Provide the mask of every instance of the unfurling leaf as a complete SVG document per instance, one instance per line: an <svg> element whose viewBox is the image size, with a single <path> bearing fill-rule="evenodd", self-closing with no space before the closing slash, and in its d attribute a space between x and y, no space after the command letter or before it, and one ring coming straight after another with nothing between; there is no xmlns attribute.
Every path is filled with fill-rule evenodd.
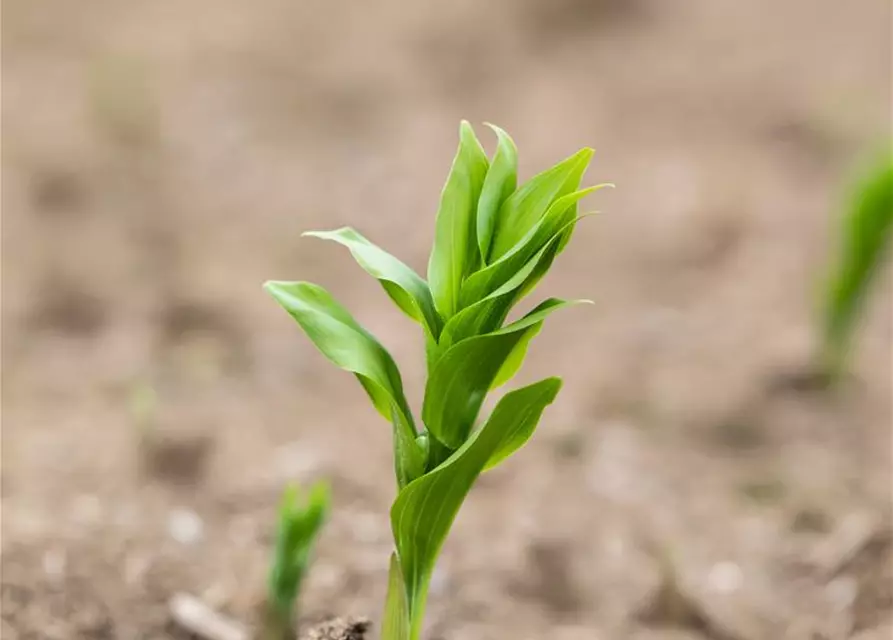
<svg viewBox="0 0 893 640"><path fill-rule="evenodd" d="M536 224L543 216L554 200L577 190L594 151L586 147L572 156L526 182L506 200L498 213L489 257L491 261L495 261L514 247Z"/></svg>
<svg viewBox="0 0 893 640"><path fill-rule="evenodd" d="M469 276L462 286L460 297L460 307L465 308L484 298L498 289L511 279L517 280L518 274L540 250L555 238L567 231L576 219L576 203L585 196L605 186L598 185L593 187L574 192L561 197L551 204L544 215L511 250L482 269Z"/></svg>
<svg viewBox="0 0 893 640"><path fill-rule="evenodd" d="M514 305L532 290L549 269L556 254L559 238L557 233L550 242L539 250L529 261L504 283L486 297L464 308L451 318L442 331L439 349L442 354L452 345L468 337L492 332L501 327L503 322Z"/></svg>
<svg viewBox="0 0 893 640"><path fill-rule="evenodd" d="M468 122L463 121L460 127L460 143L448 178L442 192L436 222L434 245L430 257L428 267L428 280L438 313L447 320L457 309L460 288L464 278L476 268L480 261L479 251L476 239L476 227L475 214L488 166L487 157Z"/></svg>
<svg viewBox="0 0 893 640"><path fill-rule="evenodd" d="M497 150L485 178L477 209L477 240L483 264L487 264L492 238L500 208L517 187L517 168L518 160L516 147L510 136L500 128L493 125L488 125L496 133L498 140Z"/></svg>

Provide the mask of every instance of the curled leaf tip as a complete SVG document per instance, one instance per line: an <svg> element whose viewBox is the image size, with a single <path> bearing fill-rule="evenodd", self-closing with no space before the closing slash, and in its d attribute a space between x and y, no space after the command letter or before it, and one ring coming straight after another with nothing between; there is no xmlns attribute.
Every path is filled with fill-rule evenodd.
<svg viewBox="0 0 893 640"><path fill-rule="evenodd" d="M490 129L499 136L509 137L506 131L497 125L489 122L484 122L483 124Z"/></svg>

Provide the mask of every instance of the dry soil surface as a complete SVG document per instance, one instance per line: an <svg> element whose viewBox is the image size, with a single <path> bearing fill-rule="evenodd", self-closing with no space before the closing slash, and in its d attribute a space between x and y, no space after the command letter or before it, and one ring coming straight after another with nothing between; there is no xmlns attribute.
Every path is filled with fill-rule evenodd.
<svg viewBox="0 0 893 640"><path fill-rule="evenodd" d="M455 148L458 119L496 122L515 136L525 177L588 144L599 150L588 179L618 184L585 202L603 214L587 219L538 293L596 300L550 319L529 356L521 380L562 374L566 386L527 449L479 482L455 524L432 585L428 638L450 640L651 638L824 639L886 637L890 630L891 316L889 268L869 305L848 379L833 392L808 382L816 335L815 301L848 179L890 136L890 3L882 1L588 0L457 2L238 0L8 0L3 12L3 252L2 627L3 638L182 638L165 605L174 592L190 592L236 620L251 621L263 588L276 504L285 482L330 478L336 503L301 602L307 622L334 615L379 616L391 546L387 510L394 494L388 431L351 377L329 366L259 286L266 279L307 279L327 286L392 350L417 409L424 376L421 336L338 247L298 236L302 230L350 224L424 273L439 191Z"/></svg>

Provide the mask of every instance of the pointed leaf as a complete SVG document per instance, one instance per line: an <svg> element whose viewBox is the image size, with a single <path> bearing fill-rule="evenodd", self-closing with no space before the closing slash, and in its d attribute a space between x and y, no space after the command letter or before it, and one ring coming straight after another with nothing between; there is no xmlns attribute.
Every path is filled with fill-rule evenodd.
<svg viewBox="0 0 893 640"><path fill-rule="evenodd" d="M382 621L381 640L410 640L410 620L407 599L406 587L404 582L402 570L396 554L391 554L387 595Z"/></svg>
<svg viewBox="0 0 893 640"><path fill-rule="evenodd" d="M513 350L524 338L528 331L538 331L537 327L551 312L574 303L552 298L545 301L519 320L503 328L485 335L470 337L452 346L441 356L430 375L426 386L422 412L423 421L430 432L441 442L453 449L458 448L466 439L478 414L482 403L495 377Z"/></svg>
<svg viewBox="0 0 893 640"><path fill-rule="evenodd" d="M553 402L561 386L560 378L550 378L508 393L499 402L483 427L471 435L467 441L440 466L411 483L400 492L391 510L391 524L402 568L409 601L410 617L414 626L419 625L434 564L455 517L470 488L487 463L505 449L533 430L546 406Z"/></svg>
<svg viewBox="0 0 893 640"><path fill-rule="evenodd" d="M298 323L320 352L335 365L356 375L378 412L394 424L400 455L396 456L398 463L409 466L399 472L405 479L419 472L424 463L417 449L407 444L415 441L416 433L409 407L404 394L401 376L393 359L386 349L368 332L323 288L307 282L292 282L270 281L263 286Z"/></svg>
<svg viewBox="0 0 893 640"><path fill-rule="evenodd" d="M531 342L538 335L542 328L542 320L539 323L531 327L513 348L511 352L503 363L491 384L491 389L495 389L509 381L515 376L522 366ZM591 300L573 300L566 304L591 304Z"/></svg>
<svg viewBox="0 0 893 640"><path fill-rule="evenodd" d="M511 279L540 251L557 236L570 228L576 221L576 203L587 195L606 185L596 186L574 192L561 197L551 204L546 213L511 250L485 267L472 274L463 282L460 294L460 308L465 308L486 297Z"/></svg>
<svg viewBox="0 0 893 640"><path fill-rule="evenodd" d="M498 213L490 254L490 261L496 260L509 251L526 235L543 216L552 202L557 198L575 191L578 187L587 166L594 152L589 148L584 148L558 164L531 179L523 185L508 198Z"/></svg>
<svg viewBox="0 0 893 640"><path fill-rule="evenodd" d="M453 344L465 338L490 332L499 328L513 306L531 292L548 271L558 253L558 244L564 235L559 230L530 260L494 291L476 302L465 307L449 320L442 331L436 354L442 354ZM577 221L575 220L565 225L564 229L568 229Z"/></svg>
<svg viewBox="0 0 893 640"><path fill-rule="evenodd" d="M493 125L488 125L496 134L498 138L497 150L485 178L477 209L477 239L482 261L486 265L498 213L503 203L515 190L517 186L517 168L518 160L516 147L510 136L502 129Z"/></svg>
<svg viewBox="0 0 893 640"><path fill-rule="evenodd" d="M337 242L348 248L359 265L368 273L380 281L384 289L401 310L411 318L419 322L436 338L439 334L441 322L434 305L433 299L427 283L414 271L401 261L369 241L350 226L331 231L313 231L304 233L303 235Z"/></svg>
<svg viewBox="0 0 893 640"><path fill-rule="evenodd" d="M449 176L442 192L436 223L434 244L428 266L428 280L437 310L445 320L456 312L460 287L463 280L475 267L480 260L476 237L475 213L488 166L487 157L468 122L463 121L460 127L460 144Z"/></svg>
<svg viewBox="0 0 893 640"><path fill-rule="evenodd" d="M539 280L550 265L558 237L543 248L506 283L498 289L481 300L461 310L447 322L442 332L439 346L441 354L454 344L466 338L491 332L499 329L512 307L520 298L521 290L529 290L526 285L527 281Z"/></svg>
<svg viewBox="0 0 893 640"><path fill-rule="evenodd" d="M561 233L561 238L557 247L556 256L563 252L569 243L575 229L577 223L581 218L587 215L577 216L575 220L566 228ZM603 183L594 187L597 189L608 187L613 189L616 186L612 183ZM577 211L577 205L575 204L572 210L576 216Z"/></svg>
<svg viewBox="0 0 893 640"><path fill-rule="evenodd" d="M494 379L491 383L491 389L495 389L501 386L510 380L520 369L526 356L529 346L534 337L539 334L542 328L542 323L539 323L530 328L513 348L509 355L503 363Z"/></svg>

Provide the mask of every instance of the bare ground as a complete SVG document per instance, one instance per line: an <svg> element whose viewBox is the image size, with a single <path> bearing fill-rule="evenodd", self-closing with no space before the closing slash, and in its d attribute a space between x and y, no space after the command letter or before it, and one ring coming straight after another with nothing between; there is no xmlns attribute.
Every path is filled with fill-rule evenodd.
<svg viewBox="0 0 893 640"><path fill-rule="evenodd" d="M597 306L551 319L529 358L523 378L563 374L567 386L527 450L480 482L460 515L435 577L429 615L431 638L474 640L517 638L883 638L890 632L891 314L889 268L867 314L849 380L834 393L793 384L815 348L815 297L847 179L890 135L890 3L577 0L449 3L196 0L156 2L8 0L3 12L3 251L2 630L4 638L176 638L165 603L176 591L189 591L236 619L252 620L262 591L275 505L286 481L330 477L336 505L302 601L307 621L338 615L378 616L390 547L387 508L394 494L387 428L372 412L352 379L328 366L258 285L266 279L309 279L327 286L392 349L413 399L421 397L422 351L419 336L339 249L299 238L301 230L350 224L424 272L439 189L448 169L459 119L496 122L514 134L525 176L587 144L599 150L589 178L619 185L588 204L605 214L587 220L542 289L551 294L590 297Z"/></svg>

